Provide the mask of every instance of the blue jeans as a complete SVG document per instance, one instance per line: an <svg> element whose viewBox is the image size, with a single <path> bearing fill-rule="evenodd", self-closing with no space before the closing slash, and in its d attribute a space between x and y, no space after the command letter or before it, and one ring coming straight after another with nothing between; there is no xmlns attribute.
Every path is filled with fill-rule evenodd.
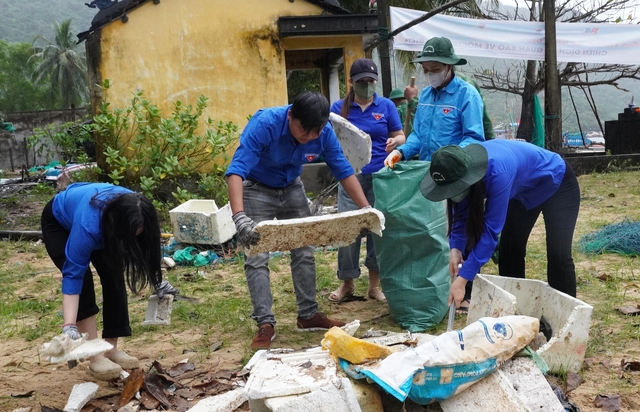
<svg viewBox="0 0 640 412"><path fill-rule="evenodd" d="M307 217L311 215L306 194L301 180L298 178L285 188L275 188L247 180L243 181L243 198L245 214L257 223L276 218L280 220ZM298 310L298 317L308 319L314 316L319 308L315 298L316 294L316 271L314 255L315 246L306 246L291 250L291 271ZM246 256L244 268L253 307L253 312L251 316L259 325L267 323L276 324L275 317L272 311L273 301L270 285L269 253L261 253L256 255Z"/></svg>
<svg viewBox="0 0 640 412"><path fill-rule="evenodd" d="M359 262L360 254L361 238L359 235L351 245L338 248L338 266L337 277L341 280L354 279L360 277L360 266ZM364 264L370 271L379 272L378 268L372 234L366 236L366 247L367 251ZM350 211L359 209L340 184L338 190L338 212ZM375 199L372 182L372 175L368 174L364 175L360 174L357 178L370 205L374 205Z"/></svg>

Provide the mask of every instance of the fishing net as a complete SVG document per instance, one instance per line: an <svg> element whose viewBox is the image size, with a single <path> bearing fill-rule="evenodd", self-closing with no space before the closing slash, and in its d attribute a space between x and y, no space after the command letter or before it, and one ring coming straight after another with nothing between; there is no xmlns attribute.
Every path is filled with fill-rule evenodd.
<svg viewBox="0 0 640 412"><path fill-rule="evenodd" d="M591 233L584 236L580 240L578 244L579 250L588 254L617 253L622 255L633 256L640 256L640 221L632 221L626 218L618 223L605 226L597 232Z"/></svg>

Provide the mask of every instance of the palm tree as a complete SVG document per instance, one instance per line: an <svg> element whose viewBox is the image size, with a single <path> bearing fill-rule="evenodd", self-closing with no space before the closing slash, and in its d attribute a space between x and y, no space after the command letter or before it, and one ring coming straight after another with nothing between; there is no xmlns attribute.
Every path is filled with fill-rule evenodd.
<svg viewBox="0 0 640 412"><path fill-rule="evenodd" d="M55 25L55 43L41 36L36 37L33 42L35 52L30 59L38 60L39 64L34 71L32 77L36 85L47 77L51 82L51 93L59 98L62 104L62 108L69 108L73 105L79 105L88 100L88 85L85 52L76 50L80 46L74 41L70 26L71 18ZM44 46L38 46L37 42L45 42Z"/></svg>

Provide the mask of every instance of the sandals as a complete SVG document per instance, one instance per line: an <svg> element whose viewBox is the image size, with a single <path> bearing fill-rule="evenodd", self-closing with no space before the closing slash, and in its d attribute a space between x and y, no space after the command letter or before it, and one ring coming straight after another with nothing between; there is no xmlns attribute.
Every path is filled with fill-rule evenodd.
<svg viewBox="0 0 640 412"><path fill-rule="evenodd" d="M344 283L335 290L329 294L328 298L330 302L337 303L341 303L348 300L353 296L354 290L353 288L347 288Z"/></svg>
<svg viewBox="0 0 640 412"><path fill-rule="evenodd" d="M371 299L378 300L376 301L384 302L386 301L386 297L384 293L382 291L380 287L373 287L375 288L370 288L368 292L368 297Z"/></svg>
<svg viewBox="0 0 640 412"><path fill-rule="evenodd" d="M466 299L466 298L461 301L461 307L456 308L456 314L465 315L467 315L469 310L470 302L470 299ZM467 306L462 306L462 304L466 301L469 305Z"/></svg>

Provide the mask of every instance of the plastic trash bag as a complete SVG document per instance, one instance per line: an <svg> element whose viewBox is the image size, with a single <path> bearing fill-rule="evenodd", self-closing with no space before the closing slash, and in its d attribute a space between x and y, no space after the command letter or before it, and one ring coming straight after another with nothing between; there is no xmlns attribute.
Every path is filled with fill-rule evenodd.
<svg viewBox="0 0 640 412"><path fill-rule="evenodd" d="M506 316L498 318L482 318L460 330L443 333L432 340L417 347L394 353L372 366L364 366L350 365L341 360L341 366L351 377L371 379L400 401L404 401L408 397L417 404L425 405L435 401L441 401L461 392L473 384L492 373L505 361L511 358L533 340L539 330L539 320L533 317L523 316Z"/></svg>

